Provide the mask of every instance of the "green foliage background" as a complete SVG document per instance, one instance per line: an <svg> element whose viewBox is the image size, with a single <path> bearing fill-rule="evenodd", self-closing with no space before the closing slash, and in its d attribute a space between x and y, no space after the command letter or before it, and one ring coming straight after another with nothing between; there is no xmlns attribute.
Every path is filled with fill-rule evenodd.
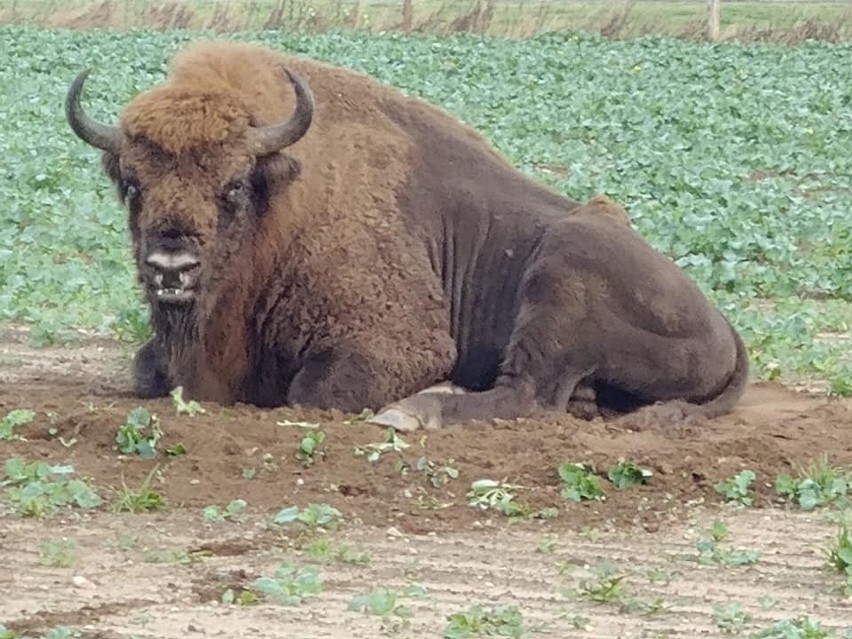
<svg viewBox="0 0 852 639"><path fill-rule="evenodd" d="M825 380L836 393L852 392L852 69L852 45L810 42L795 48L761 44L700 44L661 38L615 41L577 33L545 35L518 42L463 35L444 37L333 32L309 37L268 31L224 36L267 44L362 71L440 105L484 133L523 170L579 200L602 192L627 206L637 229L690 273L738 326L751 349L757 376ZM0 28L0 157L4 158L0 186L0 320L33 324L35 338L43 344L65 338L73 328L95 329L135 341L146 335L146 314L135 285L124 215L99 165L98 154L75 138L64 121L62 102L68 84L83 66L95 67L87 84L86 107L95 116L111 122L125 102L164 77L170 57L183 43L206 34L187 32L73 32L11 26Z"/></svg>

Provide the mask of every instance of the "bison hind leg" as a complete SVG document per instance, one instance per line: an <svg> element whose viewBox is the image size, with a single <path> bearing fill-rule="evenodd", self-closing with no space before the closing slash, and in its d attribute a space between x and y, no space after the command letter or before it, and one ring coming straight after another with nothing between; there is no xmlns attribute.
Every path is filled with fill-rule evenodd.
<svg viewBox="0 0 852 639"><path fill-rule="evenodd" d="M159 355L158 350L154 341L150 340L141 347L134 357L133 366L133 382L135 394L143 398L152 398L166 396L171 389L167 373Z"/></svg>

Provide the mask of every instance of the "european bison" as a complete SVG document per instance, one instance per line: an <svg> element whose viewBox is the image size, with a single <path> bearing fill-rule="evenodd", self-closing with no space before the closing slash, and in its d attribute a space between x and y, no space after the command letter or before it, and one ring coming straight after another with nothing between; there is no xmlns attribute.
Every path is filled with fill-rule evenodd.
<svg viewBox="0 0 852 639"><path fill-rule="evenodd" d="M744 391L749 361L737 333L681 270L633 231L622 211L610 216L606 199L582 205L523 176L477 132L435 107L351 71L240 43L198 42L177 54L166 83L138 95L122 112L118 127L100 123L87 116L79 103L87 69L70 85L65 104L69 125L82 140L103 151L102 163L127 209L139 279L150 305L153 337L135 356L135 392L144 397L160 396L181 384L189 397L226 404L239 401L265 406L297 404L345 410L382 409L373 421L406 430L469 420L528 416L540 409L567 410L576 387L606 409L623 411L674 399L687 411L712 416L730 410ZM420 392L434 384L448 381L465 392Z"/></svg>

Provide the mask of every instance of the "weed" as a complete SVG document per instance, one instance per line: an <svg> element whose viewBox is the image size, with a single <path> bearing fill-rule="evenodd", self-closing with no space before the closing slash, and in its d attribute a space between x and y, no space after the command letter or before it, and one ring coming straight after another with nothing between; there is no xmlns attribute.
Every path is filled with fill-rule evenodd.
<svg viewBox="0 0 852 639"><path fill-rule="evenodd" d="M115 439L118 449L125 454L137 454L141 457L150 459L156 457L156 447L163 434L159 424L159 418L142 407L137 407L130 411L124 424L119 427Z"/></svg>
<svg viewBox="0 0 852 639"><path fill-rule="evenodd" d="M74 506L84 509L96 508L102 503L101 499L84 480L69 478L74 472L73 466L51 466L44 462L36 462L28 463L20 458L9 458L4 465L5 478L0 482L0 488L5 488L5 496L14 511L23 516L33 516L38 517L51 514L63 507Z"/></svg>
<svg viewBox="0 0 852 639"><path fill-rule="evenodd" d="M154 474L159 470L159 466L155 466L146 477L137 489L128 487L122 475L122 487L110 506L114 512L125 512L138 513L162 509L165 505L165 501L162 495L152 488Z"/></svg>
<svg viewBox="0 0 852 639"><path fill-rule="evenodd" d="M517 606L499 606L488 608L478 605L473 605L467 611L454 613L448 616L448 624L443 633L443 639L466 639L470 637L492 637L497 636L518 639L524 634L523 616Z"/></svg>
<svg viewBox="0 0 852 639"><path fill-rule="evenodd" d="M62 626L58 626L48 630L37 639L79 639L83 636L81 631ZM20 635L9 629L0 622L0 639L36 639L27 635Z"/></svg>
<svg viewBox="0 0 852 639"><path fill-rule="evenodd" d="M830 639L831 635L830 631L817 622L811 621L808 617L800 616L775 623L770 627L751 635L751 639Z"/></svg>
<svg viewBox="0 0 852 639"><path fill-rule="evenodd" d="M583 615L577 614L572 616L569 620L569 622L573 628L583 631L588 631L591 627L591 619Z"/></svg>
<svg viewBox="0 0 852 639"><path fill-rule="evenodd" d="M360 413L348 419L344 420L344 424L350 424L364 422L372 418L375 414L372 410L368 409L363 409Z"/></svg>
<svg viewBox="0 0 852 639"><path fill-rule="evenodd" d="M176 386L170 393L177 415L185 414L192 416L200 413L204 413L208 412L195 400L185 401L183 398L183 386Z"/></svg>
<svg viewBox="0 0 852 639"><path fill-rule="evenodd" d="M827 455L823 455L817 462L808 467L798 466L796 477L786 474L779 475L776 480L776 493L783 498L797 501L801 509L807 511L828 504L846 496L852 479L852 470L848 468L833 467L829 464Z"/></svg>
<svg viewBox="0 0 852 639"><path fill-rule="evenodd" d="M325 563L336 562L351 564L361 565L369 563L370 557L366 552L358 551L347 545L339 544L334 543L329 537L321 537L308 543L305 549L306 555L312 559Z"/></svg>
<svg viewBox="0 0 852 639"><path fill-rule="evenodd" d="M241 499L236 499L229 502L223 509L216 505L210 505L204 508L203 513L204 519L211 522L223 522L228 521L239 522L243 520L242 513L246 506L245 500Z"/></svg>
<svg viewBox="0 0 852 639"><path fill-rule="evenodd" d="M712 617L715 625L723 634L739 634L744 630L746 625L751 619L743 608L741 604L735 603L724 605L715 605L712 611Z"/></svg>
<svg viewBox="0 0 852 639"><path fill-rule="evenodd" d="M366 444L364 447L356 447L354 451L356 456L361 456L366 455L369 462L374 463L385 453L391 451L396 452L400 452L410 447L410 444L406 443L392 427L385 430L384 439L382 442Z"/></svg>
<svg viewBox="0 0 852 639"><path fill-rule="evenodd" d="M40 543L40 564L53 567L72 567L76 562L77 542L72 539L63 538L59 539L48 539Z"/></svg>
<svg viewBox="0 0 852 639"><path fill-rule="evenodd" d="M565 485L561 492L563 498L579 502L586 500L596 500L601 501L605 500L605 495L600 483L599 478L595 476L592 469L585 464L568 462L559 466L558 471L559 476Z"/></svg>
<svg viewBox="0 0 852 639"><path fill-rule="evenodd" d="M843 590L846 595L852 594L852 534L847 526L844 523L840 528L835 543L825 552L829 566L835 570L845 575L846 581Z"/></svg>
<svg viewBox="0 0 852 639"><path fill-rule="evenodd" d="M608 472L608 480L620 489L647 483L648 479L653 475L652 471L640 467L630 462L624 462L622 461L610 468Z"/></svg>
<svg viewBox="0 0 852 639"><path fill-rule="evenodd" d="M32 423L35 417L35 413L27 409L14 409L0 420L0 441L16 439L18 436L14 433L14 429Z"/></svg>
<svg viewBox="0 0 852 639"><path fill-rule="evenodd" d="M300 569L290 564L282 564L276 571L272 577L260 577L252 582L251 591L260 599L287 606L300 605L305 596L319 594L322 589L322 580L318 570L310 566Z"/></svg>
<svg viewBox="0 0 852 639"><path fill-rule="evenodd" d="M160 564L190 564L204 558L213 556L212 552L208 550L201 550L187 551L180 549L146 549L143 554L142 559L145 563Z"/></svg>
<svg viewBox="0 0 852 639"><path fill-rule="evenodd" d="M747 469L742 471L733 477L721 481L714 485L714 490L725 498L726 501L735 503L746 506L751 506L753 502L753 496L749 487L756 477L755 473L751 470Z"/></svg>
<svg viewBox="0 0 852 639"><path fill-rule="evenodd" d="M342 519L342 513L337 509L327 504L310 503L305 509L301 509L297 506L293 506L282 509L274 516L272 523L279 526L287 526L297 522L312 532L322 529L329 530L335 530Z"/></svg>
<svg viewBox="0 0 852 639"><path fill-rule="evenodd" d="M558 543L557 539L552 538L543 541L537 545L535 552L543 554L550 554L554 552L557 547Z"/></svg>

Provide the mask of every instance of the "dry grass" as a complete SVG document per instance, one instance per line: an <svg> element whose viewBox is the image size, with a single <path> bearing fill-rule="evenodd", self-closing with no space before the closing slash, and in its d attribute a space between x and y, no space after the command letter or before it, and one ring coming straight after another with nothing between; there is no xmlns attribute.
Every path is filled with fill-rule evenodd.
<svg viewBox="0 0 852 639"><path fill-rule="evenodd" d="M0 22L33 23L58 28L85 29L126 29L138 27L161 29L203 29L221 32L266 29L313 33L336 29L357 29L371 32L393 30L434 34L473 33L520 39L548 31L580 29L618 39L654 34L667 35L688 39L705 38L705 3L701 0L560 0L534 2L519 0L407 0L382 3L369 0L35 0L0 0ZM852 9L847 2L756 1L723 3L721 40L766 41L794 44L810 39L838 41L852 40Z"/></svg>

